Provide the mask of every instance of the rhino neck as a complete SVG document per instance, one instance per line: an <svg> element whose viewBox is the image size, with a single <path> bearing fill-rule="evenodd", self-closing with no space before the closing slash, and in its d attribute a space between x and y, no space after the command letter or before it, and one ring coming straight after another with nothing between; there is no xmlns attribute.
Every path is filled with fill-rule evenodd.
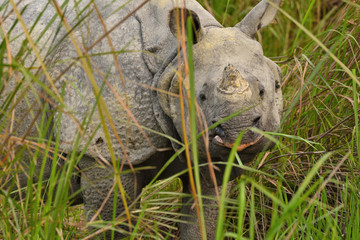
<svg viewBox="0 0 360 240"><path fill-rule="evenodd" d="M176 65L178 60L177 47L174 47L171 52L167 58L163 63L159 71L155 75L153 79L152 86L153 89L158 89L158 91L152 91L152 98L154 115L162 130L165 134L177 140L180 140L173 123L171 119L167 110L168 108L168 95L165 93L168 92L174 75L175 75ZM172 144L175 149L178 149L177 145L172 140Z"/></svg>

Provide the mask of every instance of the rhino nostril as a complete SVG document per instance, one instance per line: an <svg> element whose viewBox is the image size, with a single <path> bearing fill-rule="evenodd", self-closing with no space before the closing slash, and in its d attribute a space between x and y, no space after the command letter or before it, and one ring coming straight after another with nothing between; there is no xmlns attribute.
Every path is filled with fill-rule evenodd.
<svg viewBox="0 0 360 240"><path fill-rule="evenodd" d="M263 98L263 97L265 93L265 92L262 88L259 92L260 97Z"/></svg>
<svg viewBox="0 0 360 240"><path fill-rule="evenodd" d="M253 124L254 126L258 125L261 118L262 117L258 117L253 120Z"/></svg>
<svg viewBox="0 0 360 240"><path fill-rule="evenodd" d="M216 127L215 130L215 135L217 135L222 138L225 137L225 133L221 125L220 125Z"/></svg>

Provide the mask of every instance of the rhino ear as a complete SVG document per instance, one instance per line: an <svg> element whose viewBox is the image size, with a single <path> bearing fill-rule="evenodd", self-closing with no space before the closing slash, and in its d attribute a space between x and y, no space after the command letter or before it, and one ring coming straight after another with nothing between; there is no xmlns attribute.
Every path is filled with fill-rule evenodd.
<svg viewBox="0 0 360 240"><path fill-rule="evenodd" d="M170 30L175 37L178 39L182 31L181 25L183 21L185 24L185 34L187 31L187 20L190 16L192 22L192 26L193 34L192 33L193 38L193 42L194 44L200 41L201 36L202 38L203 30L198 16L194 11L184 8L175 8L169 11L168 23Z"/></svg>
<svg viewBox="0 0 360 240"><path fill-rule="evenodd" d="M278 9L281 3L281 0L263 0L253 8L245 17L242 21L235 26L236 27L240 28L240 30L253 39L257 31L271 23L275 17Z"/></svg>

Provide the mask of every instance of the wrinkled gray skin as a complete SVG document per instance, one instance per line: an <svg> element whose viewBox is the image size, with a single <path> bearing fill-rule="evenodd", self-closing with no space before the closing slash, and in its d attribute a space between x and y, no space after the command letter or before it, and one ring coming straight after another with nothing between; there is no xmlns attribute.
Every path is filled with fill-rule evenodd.
<svg viewBox="0 0 360 240"><path fill-rule="evenodd" d="M108 123L107 125L116 159L124 161L123 169L128 169L130 162L134 167L157 166L155 170L122 175L121 179L126 191L133 200L136 196L173 153L173 151L159 151L165 148L178 149L178 145L155 132L164 133L178 140L183 141L177 69L180 57L182 69L184 64L182 54L177 54L178 15L175 10L179 7L188 9L187 13L193 15L195 39L193 49L196 99L202 116L202 124L209 126L238 111L242 113L210 130L206 142L213 162L226 161L231 148L240 132L245 131L238 152L241 159L245 164L250 161L260 152L272 146L271 142L257 133L247 130L250 126L265 131L278 131L282 109L281 74L279 67L263 55L262 47L254 38L256 31L270 23L276 15L276 9L265 0L261 1L239 24L232 28L224 28L205 10L195 1L189 0L179 6L173 5L173 1L153 0L145 5L109 34L112 47L106 37L87 52L91 55L91 66L95 81L100 88L107 81L101 94L108 112L102 107L102 115L110 114L116 135ZM96 106L87 128L79 131L79 122L88 121L96 100L90 79L84 72L81 61L70 39L66 38L50 55L51 65L48 69L53 80L71 63L76 62L56 83L56 88L60 93L64 88L64 108L61 115L56 115L54 119L61 117L60 131L55 133L60 139L62 149L68 153L75 151L80 152L88 145L83 158L79 161L80 177L74 177L73 189L84 188L77 201L85 202L85 210L88 220L92 219L96 210L100 208L114 183L111 155L106 140L105 132L101 126L100 113ZM127 1L97 1L97 6L108 30L143 2L135 0L124 6ZM92 13L76 29L74 34L78 43L87 48L106 32L91 4ZM217 214L216 208L206 207L205 212L208 239L214 239ZM181 224L181 239L200 239L200 232L197 224ZM203 194L216 195L209 174L208 167L200 169L203 183ZM39 11L47 1L42 0L30 5L24 16L28 22L33 22L34 11ZM164 178L187 167L181 157L163 173ZM100 213L102 219L112 220L112 194ZM205 142L201 137L199 141L199 156L201 162L207 162ZM50 6L39 23L46 24L55 12ZM70 24L76 20L73 7L69 7L66 13ZM183 212L192 215L185 220L196 221L195 211L185 206ZM185 100L185 116L187 129L189 129L189 113L187 109L188 104ZM220 171L215 171L218 181L222 180L223 165L219 165ZM63 26L53 42L59 41L65 33ZM74 143L80 131L82 135L78 148L74 149ZM124 210L122 201L118 198L117 209L119 214ZM97 55L93 54L115 51L124 51L116 54L116 62L113 54ZM56 32L57 20L49 31ZM154 131L139 130L138 125ZM207 200L206 204L215 205L217 202ZM280 0L274 0L275 5L280 6ZM232 177L240 175L235 169ZM89 14L85 10L82 15ZM120 75L118 65L121 69Z"/></svg>

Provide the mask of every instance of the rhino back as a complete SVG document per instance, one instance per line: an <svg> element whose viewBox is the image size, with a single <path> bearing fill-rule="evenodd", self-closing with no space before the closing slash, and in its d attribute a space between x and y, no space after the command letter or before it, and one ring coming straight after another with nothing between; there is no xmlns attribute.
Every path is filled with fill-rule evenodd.
<svg viewBox="0 0 360 240"><path fill-rule="evenodd" d="M97 85L100 89L104 85L101 95L106 104L112 123L107 125L116 156L122 158L126 151L131 163L139 163L147 159L160 148L170 146L167 140L154 132L162 131L154 116L150 88L154 76L161 68L164 61L177 46L177 42L168 27L168 11L175 7L173 1L161 0L151 0L109 34L111 45L106 37L90 48L101 36L138 7L144 0L125 1L95 1L100 14L99 15L90 0L84 0L76 5L70 0L62 10L66 17L67 22L72 26L77 45L90 55L91 70ZM32 38L36 40L43 30L47 29L44 35L37 44L43 61L52 60L48 68L50 75L56 86L59 93L63 92L64 106L56 102L53 107L61 110L61 128L58 134L64 150L69 152L74 150L74 143L78 135L82 135L79 146L75 150L81 151L88 144L86 155L100 155L109 160L110 155L98 108L96 106L96 99L88 74L83 71L82 59L78 55L72 42L56 14L54 7L50 4L43 10L49 1L45 0L32 1L28 0L18 5L19 10L26 9L21 15L28 29L36 21L37 23L31 34ZM185 1L186 7L198 13L204 26L219 25L214 18L195 1ZM19 49L25 36L22 27L18 23L16 27L12 32L11 36L21 35L11 43L13 50ZM25 134L33 121L22 121L20 135ZM29 67L37 57L31 51L25 66ZM16 18L16 14L12 14L5 23L8 30ZM21 115L28 106L24 103L19 105L17 113ZM57 3L61 6L67 1L61 0ZM44 76L44 82L49 84L49 79ZM54 17L54 23L48 25ZM40 63L36 61L35 65L39 67ZM141 129L152 129L152 132ZM35 19L41 14L41 19ZM102 20L107 29L103 27ZM71 63L71 68L67 69ZM55 81L60 75L60 79Z"/></svg>
<svg viewBox="0 0 360 240"><path fill-rule="evenodd" d="M169 30L167 20L169 10L175 7L172 2L159 0L149 2L120 25L109 34L110 39L105 38L88 51L90 57L91 67L97 86L104 86L101 94L111 118L112 124L107 124L116 156L123 160L125 156L133 164L141 163L146 160L160 148L171 146L167 139L154 132L161 132L161 128L157 122L153 112L151 94L151 88L153 77L161 67L163 62L177 46L177 41ZM95 105L96 99L88 75L84 71L80 60L70 40L66 39L54 56L53 73L58 73L63 71L69 63L76 62L57 84L59 91L63 86L66 111L62 112L60 138L63 148L67 151L72 151L76 137L81 132L82 139L77 150L81 150L89 143L85 152L89 155L99 155L109 160L111 155L106 144L106 138L101 121L99 110ZM100 8L102 20L90 6L93 12L77 28L74 34L84 47L88 48L106 32L101 22L104 21L108 30L131 12L144 1L136 0L129 3L125 1L117 1L115 7L111 1L102 1ZM197 11L203 23L208 25L219 26L215 19L195 1L186 1L186 7ZM89 121L88 127L80 131L80 122ZM100 110L106 115L104 107ZM93 109L95 114L90 115ZM151 129L152 131L142 130Z"/></svg>
<svg viewBox="0 0 360 240"><path fill-rule="evenodd" d="M57 73L63 72L70 63L75 62L71 68L57 83L58 89L64 88L64 102L67 109L62 113L61 120L60 139L62 143L62 148L69 152L75 150L82 151L88 143L86 154L95 157L100 155L108 161L111 155L106 139L104 128L101 122L100 110L104 116L108 112L110 119L106 119L106 126L110 134L111 142L116 157L122 159L127 156L125 163L129 161L134 164L140 163L150 157L159 148L167 146L167 141L157 134L142 130L143 127L159 132L160 129L153 115L150 91L152 75L143 59L143 49L141 37L141 26L136 17L132 16L109 34L110 40L106 37L88 51L91 71L98 87L102 88L101 95L106 107L102 105L99 110L96 104L97 99L88 73L85 73L83 66L70 39L66 39L54 56L55 64L52 72ZM103 35L106 31L101 21L105 22L107 30L126 16L136 4L132 3L114 12L109 12L120 6L115 6L104 8L98 6L101 13L102 21L94 11L78 28L74 34L84 47L88 48ZM78 148L74 149L74 143L79 133L82 135ZM85 122L86 127L80 131L80 125ZM116 5L120 5L126 1L118 1ZM63 63L68 61L68 65Z"/></svg>

